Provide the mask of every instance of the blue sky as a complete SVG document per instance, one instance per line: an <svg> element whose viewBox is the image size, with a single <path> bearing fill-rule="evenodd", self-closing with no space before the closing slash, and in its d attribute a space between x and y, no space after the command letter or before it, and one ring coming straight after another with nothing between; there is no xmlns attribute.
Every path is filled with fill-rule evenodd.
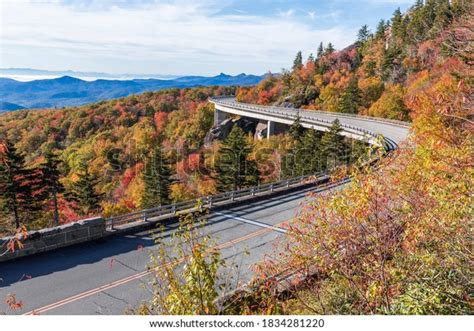
<svg viewBox="0 0 474 331"><path fill-rule="evenodd" d="M98 71L96 72L178 75L188 74L213 75L223 72L237 74L241 72L259 74L269 71L277 72L290 66L296 52L301 49L306 56L315 50L320 41L333 43L339 49L352 43L360 26L367 23L373 30L380 18L389 19L396 8L406 9L412 4L412 0L336 0L330 1L310 0L193 0L1 0L0 67L25 67L49 70Z"/></svg>

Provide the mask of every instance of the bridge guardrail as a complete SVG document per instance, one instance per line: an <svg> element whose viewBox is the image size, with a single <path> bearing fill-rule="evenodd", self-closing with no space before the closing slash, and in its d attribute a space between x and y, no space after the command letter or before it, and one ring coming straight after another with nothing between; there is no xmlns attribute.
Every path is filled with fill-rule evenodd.
<svg viewBox="0 0 474 331"><path fill-rule="evenodd" d="M227 201L230 202L240 198L249 198L264 193L270 193L281 188L290 187L296 184L301 184L313 178L313 182L319 182L329 177L327 174L321 172L316 174L300 176L275 182L251 187L239 190L231 191L190 200L182 202L165 205L116 216L110 217L105 219L107 229L114 229L119 226L128 224L139 221L148 221L153 218L167 215L171 216L179 214L180 212L187 211L195 207L200 203L205 207L212 208L214 204Z"/></svg>
<svg viewBox="0 0 474 331"><path fill-rule="evenodd" d="M270 114L288 120L292 120L296 119L297 115L277 110L268 111L268 109L261 109L261 108L235 102L227 102L222 104L223 105L245 110L250 110L250 111L262 114ZM332 121L316 118L310 116L300 115L300 119L302 119L312 123L324 126L329 129L332 124ZM347 129L354 131L357 134L361 132L370 136L377 139L379 135L372 132L368 130L341 123L341 127ZM328 113L333 115L335 113Z"/></svg>
<svg viewBox="0 0 474 331"><path fill-rule="evenodd" d="M231 104L238 108L243 108L266 111L271 110L279 111L284 113L285 110L297 111L301 113L315 114L328 115L337 115L338 117L353 118L369 121L386 123L408 128L411 127L411 123L398 120L375 117L363 115L341 113L327 112L319 110L307 110L294 108L290 108L274 106L259 106L237 102L233 96L219 96L215 97L209 98L210 102L217 102L227 104Z"/></svg>

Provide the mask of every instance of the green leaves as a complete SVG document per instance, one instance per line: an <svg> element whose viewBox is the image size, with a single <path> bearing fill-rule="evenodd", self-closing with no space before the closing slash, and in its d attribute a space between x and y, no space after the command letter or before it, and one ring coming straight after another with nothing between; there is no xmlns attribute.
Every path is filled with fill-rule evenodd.
<svg viewBox="0 0 474 331"><path fill-rule="evenodd" d="M252 148L247 141L244 131L235 124L228 137L223 142L219 149L216 159L216 163L215 170L217 174L218 188L219 191L237 190L246 186L256 185L259 180L259 175L256 163L255 161L248 159L252 151Z"/></svg>
<svg viewBox="0 0 474 331"><path fill-rule="evenodd" d="M22 154L18 153L15 147L10 141L6 139L0 142L0 211L3 215L12 217L16 228L19 228L21 222L28 222L33 215L40 209L39 201L35 196L41 188L38 181L39 176L37 172L26 167L24 158Z"/></svg>
<svg viewBox="0 0 474 331"><path fill-rule="evenodd" d="M86 165L82 165L78 173L79 179L71 184L66 193L66 199L73 202L77 203L79 207L81 214L85 216L98 211L100 207L100 203L104 194L99 193L96 189L99 179L98 177L90 173Z"/></svg>
<svg viewBox="0 0 474 331"><path fill-rule="evenodd" d="M155 148L151 151L149 156L145 160L143 175L142 175L145 186L142 201L142 208L150 208L157 207L161 205L167 205L170 201L170 186L172 182L171 176L172 174L169 162L162 150L161 144L156 144Z"/></svg>
<svg viewBox="0 0 474 331"><path fill-rule="evenodd" d="M208 212L197 205L194 211L180 217L179 227L170 241L166 241L164 232L157 254L152 254L150 267L155 271L152 283L153 299L145 305L146 309L140 309L146 313L151 313L171 315L214 315L219 313L219 308L217 304L218 288L222 286L223 279L218 272L220 268L227 266L224 261L210 236L203 233L202 228L205 224L205 217Z"/></svg>

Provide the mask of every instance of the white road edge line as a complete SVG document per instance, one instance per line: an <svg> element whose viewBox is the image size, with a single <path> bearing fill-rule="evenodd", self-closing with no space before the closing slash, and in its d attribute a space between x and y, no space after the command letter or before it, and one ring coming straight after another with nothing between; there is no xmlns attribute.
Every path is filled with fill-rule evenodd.
<svg viewBox="0 0 474 331"><path fill-rule="evenodd" d="M255 221L237 216L229 214L226 214L218 212L212 212L212 214L225 217L225 218L232 219L257 226L270 229L274 231L286 234L287 230L282 228L266 224L261 222Z"/></svg>

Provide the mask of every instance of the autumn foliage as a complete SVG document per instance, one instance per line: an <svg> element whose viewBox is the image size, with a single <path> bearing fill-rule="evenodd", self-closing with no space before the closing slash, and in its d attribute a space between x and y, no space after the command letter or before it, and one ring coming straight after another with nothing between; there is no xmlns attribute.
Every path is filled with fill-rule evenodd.
<svg viewBox="0 0 474 331"><path fill-rule="evenodd" d="M419 66L402 85L389 85L389 95L370 106L375 115L385 110L378 103L403 101L413 121L412 134L397 153L385 159L377 170L363 169L354 173L352 182L345 190L314 196L313 201L306 205L290 227L290 234L283 243L279 260L263 264L260 269L271 280L273 275L292 272L285 285L296 290L284 299L275 301L276 284L265 283L267 293L273 293L251 311L263 313L334 314L473 314L472 287L472 220L474 202L472 198L473 177L472 154L473 129L471 62L464 57L468 39L472 37L472 13L468 19L461 18L453 23L431 43L427 41L421 44L418 56L406 57L404 62ZM449 54L434 57L426 53L441 54L441 48L449 44L452 48ZM456 44L444 37L458 35ZM428 51L427 46L435 48Z"/></svg>

